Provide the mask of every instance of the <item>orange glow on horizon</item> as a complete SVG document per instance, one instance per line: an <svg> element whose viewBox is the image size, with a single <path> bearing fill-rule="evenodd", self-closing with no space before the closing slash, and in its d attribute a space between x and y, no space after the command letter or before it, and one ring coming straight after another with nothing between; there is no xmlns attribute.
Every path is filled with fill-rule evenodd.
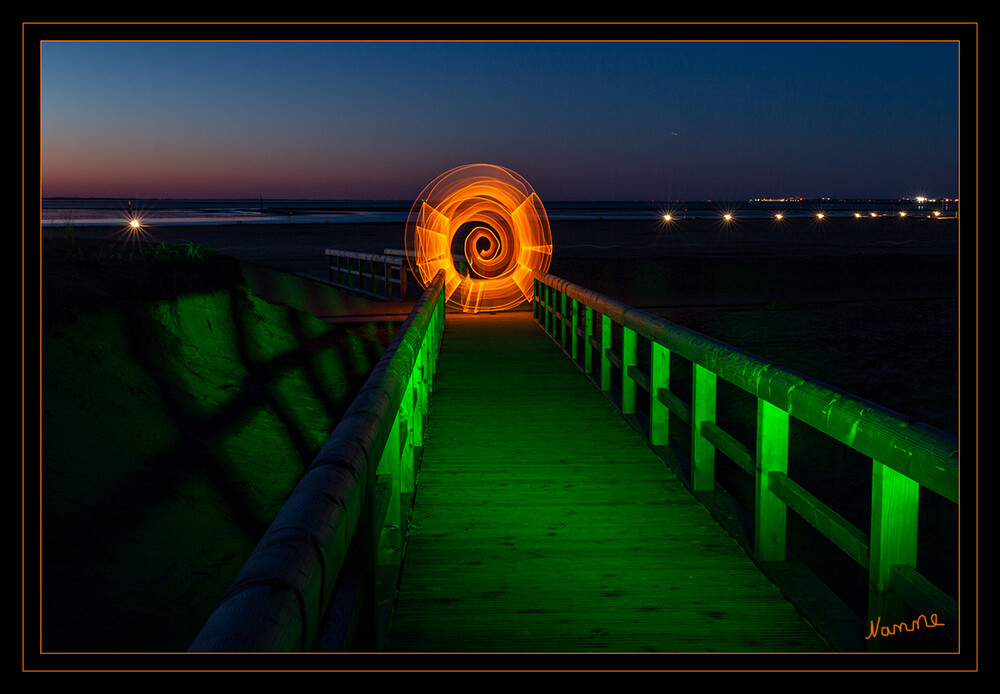
<svg viewBox="0 0 1000 694"><path fill-rule="evenodd" d="M406 227L405 248L411 272L421 286L426 287L439 270L445 270L445 295L447 303L466 312L499 311L514 308L530 298L534 270L547 271L551 261L552 244L550 227L543 205L527 181L511 170L491 164L469 164L443 173L427 186L412 206ZM464 267L460 272L456 259Z"/></svg>

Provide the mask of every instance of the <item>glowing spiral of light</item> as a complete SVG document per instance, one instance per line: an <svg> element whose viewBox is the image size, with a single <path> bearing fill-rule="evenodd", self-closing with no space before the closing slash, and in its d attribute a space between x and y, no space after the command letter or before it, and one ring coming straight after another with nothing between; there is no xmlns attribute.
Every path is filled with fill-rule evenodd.
<svg viewBox="0 0 1000 694"><path fill-rule="evenodd" d="M406 224L405 247L411 272L421 286L427 286L440 269L445 271L445 295L447 303L466 312L499 311L514 308L531 297L533 271L548 271L552 249L551 232L544 206L527 181L511 170L492 164L471 164L452 169L440 175L425 188L412 207Z"/></svg>

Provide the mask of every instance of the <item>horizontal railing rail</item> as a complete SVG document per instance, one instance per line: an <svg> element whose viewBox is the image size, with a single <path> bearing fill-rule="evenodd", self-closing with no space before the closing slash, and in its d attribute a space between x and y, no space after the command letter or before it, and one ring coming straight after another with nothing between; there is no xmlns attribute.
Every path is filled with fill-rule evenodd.
<svg viewBox="0 0 1000 694"><path fill-rule="evenodd" d="M617 386L615 403L626 417L636 417L638 389L648 392L647 420L640 422L650 445L665 446L672 442L669 413L673 413L689 431L690 484L695 491L715 489L715 451L721 452L751 476L755 484L753 555L760 562L785 561L787 507L793 510L869 573L869 618L888 624L887 615L901 613L900 598L921 614L936 614L950 636L957 639L958 602L916 571L918 498L921 486L956 504L958 500L959 451L957 437L797 373L749 353L547 273L535 273L533 302L535 318L594 382L608 394ZM789 424L792 417L872 460L872 500L868 535L794 481L788 474ZM718 377L757 399L756 442L749 448L716 423ZM689 402L671 390L671 355L679 356L691 363ZM638 367L639 339L647 341L649 371Z"/></svg>
<svg viewBox="0 0 1000 694"><path fill-rule="evenodd" d="M439 273L422 295L344 415L189 648L193 652L282 652L345 649L355 633L367 639L368 649L380 648L388 619L378 613L379 582L390 584L382 592L391 596L397 580L408 501L412 502L416 463L422 446L423 429L444 323L443 273Z"/></svg>
<svg viewBox="0 0 1000 694"><path fill-rule="evenodd" d="M331 284L380 298L389 298L395 295L404 301L407 296L407 282L408 270L405 258L399 255L387 253L383 254L367 253L337 249L325 249L327 260L327 279Z"/></svg>
<svg viewBox="0 0 1000 694"><path fill-rule="evenodd" d="M469 271L469 267L468 262L464 255L458 254L452 254L452 260L456 269L460 275L467 275ZM383 250L384 255L398 256L409 259L417 257L414 251L401 249L387 248Z"/></svg>

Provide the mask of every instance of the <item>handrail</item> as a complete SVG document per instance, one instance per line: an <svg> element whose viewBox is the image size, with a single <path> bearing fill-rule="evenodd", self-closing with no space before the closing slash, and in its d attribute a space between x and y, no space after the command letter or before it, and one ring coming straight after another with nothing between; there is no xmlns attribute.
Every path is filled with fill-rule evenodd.
<svg viewBox="0 0 1000 694"><path fill-rule="evenodd" d="M388 253L382 254L368 253L338 249L325 249L327 260L327 280L332 284L373 296L382 297L391 297L393 285L399 286L399 298L405 300L407 295L407 265L404 258L398 255ZM382 286L382 292L377 291L380 282Z"/></svg>
<svg viewBox="0 0 1000 694"><path fill-rule="evenodd" d="M452 254L452 260L460 275L467 275L469 271L468 260L463 254ZM396 256L406 258L408 262L416 257L416 252L412 250L389 248L384 248L383 253L388 256Z"/></svg>
<svg viewBox="0 0 1000 694"><path fill-rule="evenodd" d="M612 390L612 363L620 370L620 409L624 415L635 416L637 387L649 392L647 435L650 446L668 445L670 411L690 427L691 484L695 491L714 489L715 450L722 452L755 478L754 555L760 561L784 561L786 508L790 507L869 572L870 592L869 615L887 621L887 612L898 611L889 594L898 594L915 609L936 612L949 627L946 631L955 638L957 623L957 602L916 572L917 506L920 486L958 503L958 441L957 437L812 379L727 344L552 275L536 271L533 302L536 320L582 367L606 391ZM789 417L795 418L873 460L873 484L870 538L787 476ZM742 444L715 423L717 376L758 398L757 441L753 450ZM691 403L686 403L670 389L670 357L673 352L692 363ZM637 366L637 337L650 341L650 374ZM621 327L620 351L612 348L612 322ZM594 350L600 358L596 367L593 361Z"/></svg>
<svg viewBox="0 0 1000 694"><path fill-rule="evenodd" d="M414 469L413 452L422 445L422 429L444 324L443 273L438 274L422 295L351 404L291 494L188 650L195 652L265 652L314 650L325 629L338 580L348 565L362 573L362 629L377 636L376 589L378 566L393 549L380 542L386 536L399 547L399 526L406 510L399 507L407 492L412 492ZM379 503L376 492L376 478L385 476L392 491L386 503Z"/></svg>

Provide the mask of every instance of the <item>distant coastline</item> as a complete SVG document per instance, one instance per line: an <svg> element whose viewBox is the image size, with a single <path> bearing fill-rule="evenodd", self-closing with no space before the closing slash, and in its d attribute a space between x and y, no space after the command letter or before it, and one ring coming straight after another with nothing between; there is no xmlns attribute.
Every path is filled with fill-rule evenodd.
<svg viewBox="0 0 1000 694"><path fill-rule="evenodd" d="M183 224L336 223L400 223L405 221L413 204L412 200L336 200L245 198L184 198L168 199L61 197L42 198L41 226L92 225L122 225L132 213L150 224ZM959 205L956 199L870 198L783 198L736 201L714 200L666 201L559 201L543 202L550 220L660 219L667 213L678 219L719 218L726 213L741 218L770 218L778 214L788 218L810 218L820 214L830 217L915 215L957 217Z"/></svg>

